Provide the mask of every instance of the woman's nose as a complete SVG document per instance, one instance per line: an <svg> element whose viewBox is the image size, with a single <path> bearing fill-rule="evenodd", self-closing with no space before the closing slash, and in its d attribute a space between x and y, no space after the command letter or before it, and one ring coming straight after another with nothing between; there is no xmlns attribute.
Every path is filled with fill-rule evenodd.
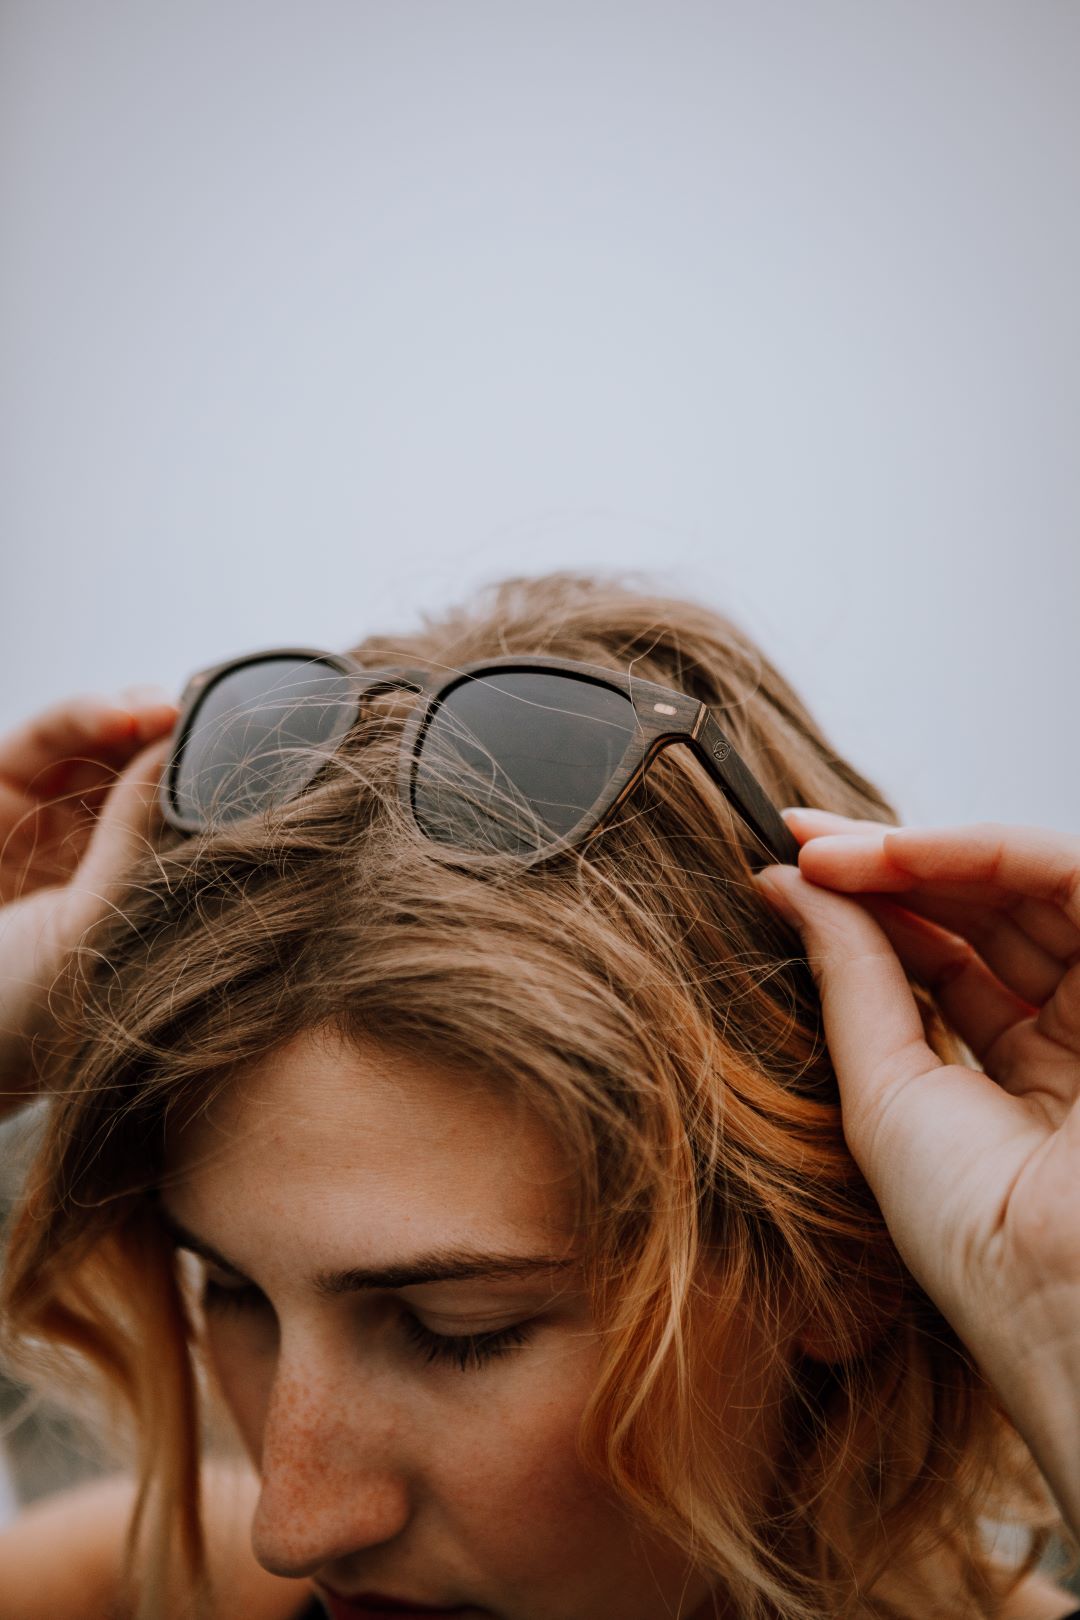
<svg viewBox="0 0 1080 1620"><path fill-rule="evenodd" d="M348 1396L300 1373L275 1382L262 1435L260 1494L252 1526L252 1546L259 1563L273 1574L295 1578L308 1576L329 1563L392 1540L404 1530L410 1518L409 1484L395 1445L396 1425L393 1410L379 1404L375 1391L353 1388Z"/></svg>

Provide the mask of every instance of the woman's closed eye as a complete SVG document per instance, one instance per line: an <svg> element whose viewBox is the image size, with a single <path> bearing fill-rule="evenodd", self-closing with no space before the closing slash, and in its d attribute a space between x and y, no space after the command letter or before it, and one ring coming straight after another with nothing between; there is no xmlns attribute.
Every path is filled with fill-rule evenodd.
<svg viewBox="0 0 1080 1620"><path fill-rule="evenodd" d="M460 1335L442 1335L430 1330L410 1311L403 1309L402 1326L406 1337L427 1363L444 1362L457 1365L461 1371L478 1370L488 1362L506 1354L528 1342L532 1331L532 1323L527 1321L484 1332Z"/></svg>
<svg viewBox="0 0 1080 1620"><path fill-rule="evenodd" d="M403 1302L399 1302L399 1326L406 1345L427 1364L440 1363L457 1366L461 1371L475 1370L527 1343L532 1335L534 1322L526 1320L492 1330L453 1335L437 1333L425 1325ZM202 1283L200 1300L203 1310L212 1316L236 1312L255 1313L273 1310L271 1304L261 1290L251 1284L226 1284L207 1274Z"/></svg>

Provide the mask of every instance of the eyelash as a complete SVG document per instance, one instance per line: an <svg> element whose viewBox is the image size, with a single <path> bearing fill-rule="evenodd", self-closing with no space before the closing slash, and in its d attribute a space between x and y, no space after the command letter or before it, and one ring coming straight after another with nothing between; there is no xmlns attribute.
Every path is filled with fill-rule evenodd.
<svg viewBox="0 0 1080 1620"><path fill-rule="evenodd" d="M484 1333L454 1336L436 1334L427 1328L410 1312L402 1318L405 1335L419 1351L426 1363L442 1362L457 1366L461 1371L478 1370L487 1363L527 1343L531 1335L530 1325L526 1323L512 1324L505 1328Z"/></svg>
<svg viewBox="0 0 1080 1620"><path fill-rule="evenodd" d="M491 1361L527 1343L531 1336L531 1325L527 1322L512 1324L504 1328L488 1332L455 1336L438 1334L427 1328L410 1312L404 1311L401 1324L406 1337L425 1362L455 1365L462 1371L478 1370ZM201 1305L206 1312L254 1311L267 1303L261 1292L252 1286L229 1287L205 1277L201 1292Z"/></svg>

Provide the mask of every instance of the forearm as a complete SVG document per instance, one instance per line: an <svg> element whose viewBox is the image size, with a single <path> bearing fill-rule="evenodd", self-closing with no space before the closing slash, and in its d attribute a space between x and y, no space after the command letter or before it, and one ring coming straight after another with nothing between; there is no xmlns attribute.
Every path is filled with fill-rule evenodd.
<svg viewBox="0 0 1080 1620"><path fill-rule="evenodd" d="M42 1079L36 1058L55 1032L60 993L59 970L71 946L66 937L58 935L49 895L45 893L0 908L0 1120L6 1119L40 1094Z"/></svg>
<svg viewBox="0 0 1080 1620"><path fill-rule="evenodd" d="M1043 1321L1036 1331L1014 1335L1010 1346L984 1360L984 1367L1045 1478L1074 1536L1080 1541L1080 1289L1060 1296L1052 1321Z"/></svg>

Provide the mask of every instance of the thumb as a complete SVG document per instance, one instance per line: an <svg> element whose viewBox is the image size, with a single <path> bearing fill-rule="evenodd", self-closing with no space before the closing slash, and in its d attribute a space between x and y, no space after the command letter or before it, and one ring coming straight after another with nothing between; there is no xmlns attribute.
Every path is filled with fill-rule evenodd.
<svg viewBox="0 0 1080 1620"><path fill-rule="evenodd" d="M879 1125L891 1103L909 1081L942 1065L926 1041L922 1018L902 965L882 928L860 903L809 883L794 866L773 865L759 872L753 880L770 903L799 932L820 995L826 1037L840 1089L845 1137L866 1178L874 1182L872 1159Z"/></svg>
<svg viewBox="0 0 1080 1620"><path fill-rule="evenodd" d="M83 903L79 908L83 925L100 914L112 888L140 857L153 849L152 836L160 820L157 808L157 796L161 775L171 747L170 739L159 739L136 755L118 776L103 804L83 858L71 882L72 890L82 897Z"/></svg>

